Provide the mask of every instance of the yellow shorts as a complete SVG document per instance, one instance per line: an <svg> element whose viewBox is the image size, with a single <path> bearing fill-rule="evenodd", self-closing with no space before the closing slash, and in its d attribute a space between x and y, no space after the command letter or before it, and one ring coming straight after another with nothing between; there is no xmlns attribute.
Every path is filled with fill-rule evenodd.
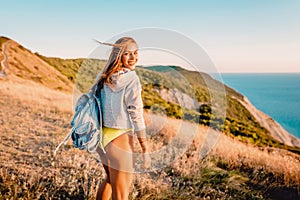
<svg viewBox="0 0 300 200"><path fill-rule="evenodd" d="M102 128L103 132L103 136L102 141L103 148L113 140L124 133L130 130L132 130L132 128L126 129L118 129L106 127L104 127Z"/></svg>

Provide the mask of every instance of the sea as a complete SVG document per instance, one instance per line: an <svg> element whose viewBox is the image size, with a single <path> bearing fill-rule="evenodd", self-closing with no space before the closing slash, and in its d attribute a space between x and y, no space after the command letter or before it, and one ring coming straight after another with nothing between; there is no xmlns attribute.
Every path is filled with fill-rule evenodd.
<svg viewBox="0 0 300 200"><path fill-rule="evenodd" d="M283 128L296 137L300 138L300 73L222 73L221 77L224 83L228 86L234 89L248 98L253 105L260 110L267 114L279 123Z"/></svg>

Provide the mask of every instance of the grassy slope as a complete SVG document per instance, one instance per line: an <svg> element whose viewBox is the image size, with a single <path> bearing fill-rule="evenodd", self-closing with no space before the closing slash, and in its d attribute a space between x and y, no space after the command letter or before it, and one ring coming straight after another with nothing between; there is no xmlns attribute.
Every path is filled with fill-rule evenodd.
<svg viewBox="0 0 300 200"><path fill-rule="evenodd" d="M176 66L154 66L146 68L138 67L136 70L142 82L143 88L144 109L152 109L153 112L165 112L169 117L178 118L184 118L204 125L208 125L224 132L245 142L255 144L259 146L268 146L277 147L300 153L300 149L288 146L283 144L271 137L268 131L260 125L250 113L237 99L241 99L244 97L241 94L210 77L208 74L189 71ZM93 59L69 59L51 58L39 55L37 55L58 70L69 79L73 81L78 89L82 91L88 91L99 71L103 68L105 61ZM176 88L185 93L195 98L201 103L208 106L197 111L185 109L174 103L168 102L161 98L159 94L153 90L155 88ZM211 108L211 92L220 97L226 91L226 118L215 115L209 112ZM215 104L221 106L224 104L216 102ZM209 84L210 91L207 89ZM154 104L158 106L153 107Z"/></svg>
<svg viewBox="0 0 300 200"><path fill-rule="evenodd" d="M96 78L98 73L104 66L105 62L104 60L90 59L85 59L81 58L75 59L66 59L47 57L37 54L38 56L52 66L59 71L70 80L74 83L76 88L84 92L88 91L89 87L94 83L95 78Z"/></svg>
<svg viewBox="0 0 300 200"><path fill-rule="evenodd" d="M94 199L98 182L104 179L104 172L100 164L95 161L91 155L73 148L71 143L62 147L57 156L53 158L52 153L56 146L64 137L70 128L69 123L72 113L71 109L72 100L71 95L49 89L39 85L28 85L25 81L21 83L11 84L7 82L0 82L0 108L0 132L6 134L1 134L0 155L0 199L12 198L19 199ZM131 199L193 199L202 198L218 199L297 199L300 186L300 156L285 151L272 148L259 148L239 142L225 135L221 135L215 149L203 160L199 160L199 152L208 128L200 125L196 135L188 149L174 162L159 170L144 174L135 174L133 191L130 193ZM155 121L151 114L146 113L147 132L151 133L150 144L151 150L160 149L170 142L180 128L181 120L169 118L162 129L159 128L160 121ZM153 162L158 162L172 156L173 152L166 152L153 158Z"/></svg>
<svg viewBox="0 0 300 200"><path fill-rule="evenodd" d="M234 90L211 78L208 74L189 71L176 66L152 66L145 69L140 68L138 72L147 87L144 87L144 98L146 106L156 104L167 105L163 108L168 111L166 108L171 107L169 116L181 116L185 118L184 113L179 113L182 109L178 106L169 103L169 107L159 96L159 95L152 92L153 87L176 88L187 94L195 97L198 101L211 107L211 95L218 96L218 94L221 100L225 89L226 97L226 115L225 122L223 117L211 114L207 110L196 112L186 111L188 117L191 118L201 124L208 125L224 132L243 141L261 146L270 146L282 148L298 153L300 153L300 149L295 147L291 147L283 144L270 136L269 132L258 123L252 115L237 99L243 99L243 96ZM216 99L215 104L224 105ZM197 121L195 115L200 117L199 121ZM207 89L206 85L209 85L210 91Z"/></svg>
<svg viewBox="0 0 300 200"><path fill-rule="evenodd" d="M210 77L208 74L190 71L184 69L177 66L154 66L146 68L138 67L136 70L142 82L143 88L144 109L152 109L153 112L165 112L167 116L180 119L183 118L201 124L213 127L241 140L245 142L255 144L259 146L268 146L277 147L300 153L300 149L295 147L291 147L283 144L271 137L268 131L260 125L250 113L237 99L244 99L241 94ZM103 68L105 61L94 59L64 59L47 57L36 54L41 58L71 80L80 91L86 92L93 83L98 72ZM163 100L157 92L153 90L155 88L176 88L185 93L195 98L206 107L195 110L188 110L179 106L179 105ZM226 117L213 114L210 111L214 105L223 107L226 106ZM223 92L226 104L225 106L217 99L212 106L211 101L211 95L222 97ZM209 86L209 91L207 86Z"/></svg>
<svg viewBox="0 0 300 200"><path fill-rule="evenodd" d="M1 134L0 155L1 159L0 182L0 198L49 199L63 199L67 198L84 199L94 196L98 180L103 178L103 171L90 156L73 148L68 144L56 158L51 156L51 152L68 131L71 114L71 96L52 90L40 85L27 85L27 80L22 83L11 84L6 82L0 82L0 107L0 132L6 134ZM207 127L200 126L199 132L188 150L182 156L169 166L157 172L145 174L137 174L131 196L137 199L193 199L197 197L214 199L218 198L235 199L267 199L298 198L300 180L299 175L299 156L286 151L268 147L259 148L241 143L234 139L222 135L214 151L204 160L200 161L198 155ZM60 59L43 57L43 59L75 83L81 90L86 91L91 84L97 73L103 66L103 61L75 59ZM177 106L166 102L153 92L149 95L153 88L159 86L160 81L165 81L164 86L168 85L172 86L167 75L152 72L148 70L138 69L138 74L144 78L150 77L146 86L149 91L144 92L144 98L149 101L158 101L162 104L168 104L169 112L180 112L169 108ZM169 141L176 133L175 127L182 122L178 119L168 119L168 125L151 138L151 146L155 149L160 148L161 141ZM75 76L77 68L85 63L79 76ZM201 101L208 101L210 98L205 97L199 97ZM201 94L205 94L205 87L201 87ZM154 159L161 160L165 155L160 155L163 157ZM196 80L197 76L191 79Z"/></svg>
<svg viewBox="0 0 300 200"><path fill-rule="evenodd" d="M7 75L6 80L12 81L25 80L29 82L36 83L43 85L49 88L58 90L66 92L71 92L73 88L72 82L65 77L67 76L62 75L61 72L55 69L50 65L41 59L30 51L19 44L10 39L6 46L6 54L8 58L7 63L7 69L6 71Z"/></svg>

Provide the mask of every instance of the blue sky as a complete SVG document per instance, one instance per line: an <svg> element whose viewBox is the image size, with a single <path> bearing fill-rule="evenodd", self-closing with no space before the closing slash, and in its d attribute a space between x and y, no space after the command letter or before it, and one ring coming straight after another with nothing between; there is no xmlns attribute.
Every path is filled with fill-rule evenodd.
<svg viewBox="0 0 300 200"><path fill-rule="evenodd" d="M145 27L154 27L176 31L192 39L202 47L213 61L220 72L300 72L300 13L300 0L225 0L188 1L165 0L139 1L135 0L129 1L112 1L90 0L82 1L34 0L22 1L11 0L9 1L1 1L0 24L0 35L12 38L32 51L48 56L67 58L87 57L98 46L91 40L95 38L104 41L122 32Z"/></svg>

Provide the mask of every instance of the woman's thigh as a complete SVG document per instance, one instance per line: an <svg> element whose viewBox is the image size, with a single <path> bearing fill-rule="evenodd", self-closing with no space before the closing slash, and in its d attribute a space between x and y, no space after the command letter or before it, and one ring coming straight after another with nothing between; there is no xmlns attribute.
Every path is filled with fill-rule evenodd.
<svg viewBox="0 0 300 200"><path fill-rule="evenodd" d="M131 132L128 132L121 135L108 144L105 148L106 154L106 156L109 161L109 167L119 171L127 172L132 173L134 172L133 161L133 139L130 135Z"/></svg>

